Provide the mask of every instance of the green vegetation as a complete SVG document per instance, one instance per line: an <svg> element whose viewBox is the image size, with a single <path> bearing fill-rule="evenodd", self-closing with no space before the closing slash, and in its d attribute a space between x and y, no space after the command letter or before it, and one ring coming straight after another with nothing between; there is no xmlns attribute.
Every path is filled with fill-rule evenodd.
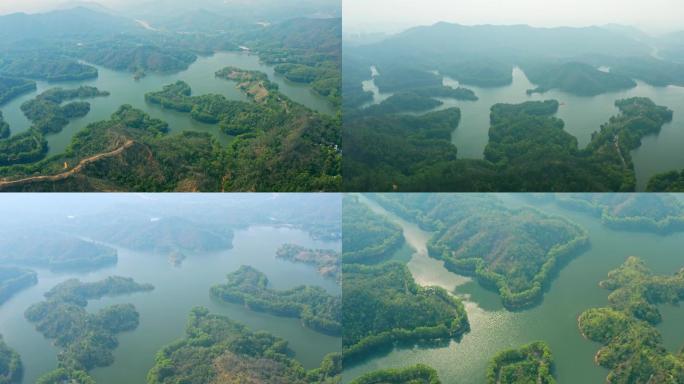
<svg viewBox="0 0 684 384"><path fill-rule="evenodd" d="M111 69L128 71L134 73L138 71L147 72L168 72L184 70L197 59L196 55L187 50L171 46L157 45L150 42L138 42L133 40L129 38L116 38L105 41L97 41L80 46L73 54L83 60Z"/></svg>
<svg viewBox="0 0 684 384"><path fill-rule="evenodd" d="M81 64L74 59L55 52L49 49L42 49L31 51L15 51L4 53L2 59L0 59L0 75L8 77L26 78L30 79L45 80L50 82L84 80L97 78L98 72L96 68L86 64Z"/></svg>
<svg viewBox="0 0 684 384"><path fill-rule="evenodd" d="M559 205L572 210L584 211L600 217L603 223L611 228L623 230L644 231L666 234L678 231L684 230L684 205L675 196L664 194L561 194L555 196L555 200Z"/></svg>
<svg viewBox="0 0 684 384"><path fill-rule="evenodd" d="M23 369L20 356L5 343L1 335L0 336L0 384L17 384L21 383L23 373Z"/></svg>
<svg viewBox="0 0 684 384"><path fill-rule="evenodd" d="M368 264L387 259L405 243L401 228L386 218L372 212L366 205L359 202L358 197L350 195L344 195L342 202L343 207L342 214L342 230L344 234L342 238L342 246L343 250L342 259L345 263L361 263Z"/></svg>
<svg viewBox="0 0 684 384"><path fill-rule="evenodd" d="M135 329L139 322L139 315L132 304L119 304L106 307L93 314L87 312L86 307L89 300L95 300L103 297L129 294L153 289L152 285L135 283L132 279L115 276L97 282L83 283L75 279L71 279L59 284L45 294L46 300L33 305L26 310L25 316L30 322L35 323L36 329L48 339L53 339L55 345L61 349L58 355L58 369L43 376L38 383L61 383L65 381L80 383L94 382L86 373L93 368L111 365L114 359L112 352L118 345L116 334Z"/></svg>
<svg viewBox="0 0 684 384"><path fill-rule="evenodd" d="M544 63L528 65L523 66L523 70L530 81L539 86L526 92L529 94L536 93L543 93L552 89L556 89L581 96L592 96L608 92L616 91L636 87L636 82L627 76L610 72L603 72L588 64L577 62L567 62L569 63L556 64Z"/></svg>
<svg viewBox="0 0 684 384"><path fill-rule="evenodd" d="M464 307L461 301L440 287L421 287L416 284L406 266L395 261L375 266L366 266L355 264L343 264L343 286L345 290L342 303L343 343L343 362L350 363L366 357L370 354L391 349L396 344L405 344L412 345L418 342L433 342L446 341L456 338L469 331L469 325Z"/></svg>
<svg viewBox="0 0 684 384"><path fill-rule="evenodd" d="M332 384L338 382L342 367L339 355L330 355L326 357L319 368L307 372L300 363L290 357L291 353L285 340L273 336L265 332L252 332L242 325L222 316L210 314L206 308L194 308L190 314L185 337L161 349L157 354L154 367L148 372L147 384L179 383L198 384L231 382L236 378L245 383Z"/></svg>
<svg viewBox="0 0 684 384"><path fill-rule="evenodd" d="M34 81L18 78L0 76L0 105L4 104L16 97L22 94L36 90L36 84ZM2 130L0 128L0 138L6 138L2 134Z"/></svg>
<svg viewBox="0 0 684 384"><path fill-rule="evenodd" d="M343 133L346 148L344 165L345 189L372 191L574 191L635 191L636 177L630 152L641 145L641 139L646 135L658 133L664 124L672 119L672 111L645 98L632 98L615 101L621 114L612 117L595 132L587 148L579 150L576 138L564 131L564 122L552 116L558 108L558 102L553 100L515 104L497 104L492 107L489 142L485 150L485 160L457 160L457 150L451 143L451 133L459 123L460 113L457 108L416 116L357 117L346 123Z"/></svg>
<svg viewBox="0 0 684 384"><path fill-rule="evenodd" d="M13 136L0 141L0 166L4 166L31 163L41 160L47 152L48 148L44 135L59 132L69 123L69 119L85 116L91 110L88 102L74 102L61 106L64 101L75 99L110 95L93 87L82 86L77 89L66 90L61 88L54 88L44 92L33 99L22 104L21 110L32 123L31 127L28 131ZM7 132L5 137L9 136L9 127L0 119L0 139L2 139L2 133Z"/></svg>
<svg viewBox="0 0 684 384"><path fill-rule="evenodd" d="M601 282L600 286L610 291L608 307L588 309L578 317L578 326L583 336L604 346L595 355L596 363L610 370L606 382L615 383L645 383L649 382L668 383L677 383L684 382L684 359L681 354L675 354L668 352L662 343L662 337L655 326L663 320L657 305L667 303L676 304L684 299L684 269L673 276L654 276L643 262L635 257L630 257L622 266L608 274L608 279Z"/></svg>
<svg viewBox="0 0 684 384"><path fill-rule="evenodd" d="M16 293L30 286L37 284L37 273L31 270L13 267L4 267L0 266L0 305L1 305Z"/></svg>
<svg viewBox="0 0 684 384"><path fill-rule="evenodd" d="M525 383L550 384L555 384L556 382L552 375L552 370L553 358L549 347L543 342L534 342L517 349L503 351L497 354L490 362L487 369L487 384L521 384Z"/></svg>
<svg viewBox="0 0 684 384"><path fill-rule="evenodd" d="M58 233L37 230L29 236L23 232L10 232L0 235L0 262L42 267L57 271L72 270L91 270L114 264L117 260L117 253L116 249L100 244L88 241L75 237Z"/></svg>
<svg viewBox="0 0 684 384"><path fill-rule="evenodd" d="M646 188L647 192L684 192L684 170L680 171L671 171L655 175L650 179Z"/></svg>
<svg viewBox="0 0 684 384"><path fill-rule="evenodd" d="M8 123L4 121L4 117L2 113L2 111L0 111L0 140L8 138L10 135L10 128Z"/></svg>
<svg viewBox="0 0 684 384"><path fill-rule="evenodd" d="M296 18L269 26L258 32L247 34L244 39L246 45L256 52L264 62L275 65L275 71L291 81L310 84L313 91L329 100L334 106L339 106L342 100L341 87L341 37L342 33L341 18Z"/></svg>
<svg viewBox="0 0 684 384"><path fill-rule="evenodd" d="M423 364L419 364L403 369L384 369L368 373L352 381L350 384L441 384L436 371L432 368Z"/></svg>
<svg viewBox="0 0 684 384"><path fill-rule="evenodd" d="M321 287L303 285L287 290L276 290L269 288L269 281L265 274L249 266L241 266L238 270L227 275L228 282L221 285L216 285L211 288L211 294L219 299L230 302L242 304L253 310L268 312L278 316L295 317L300 318L304 325L316 331L332 335L340 335L342 330L340 322L340 297L330 295Z"/></svg>
<svg viewBox="0 0 684 384"><path fill-rule="evenodd" d="M498 291L504 306L509 309L520 309L537 303L542 299L545 288L557 270L570 258L587 246L589 239L585 230L573 223L561 218L548 216L532 209L508 209L502 204L483 195L394 194L372 196L385 207L435 233L428 243L428 251L430 256L444 261L444 267L455 273L474 276L482 286Z"/></svg>
<svg viewBox="0 0 684 384"><path fill-rule="evenodd" d="M316 267L320 275L332 278L339 281L341 273L340 257L340 253L334 250L326 249L310 249L294 244L284 244L276 251L276 257L291 261L312 265Z"/></svg>
<svg viewBox="0 0 684 384"><path fill-rule="evenodd" d="M378 66L379 75L374 78L375 83L379 90L384 93L396 92L402 90L407 90L419 88L434 87L438 87L442 86L442 78L438 74L424 70L417 69L395 64L383 65Z"/></svg>
<svg viewBox="0 0 684 384"><path fill-rule="evenodd" d="M367 115L378 115L405 112L417 112L429 110L442 105L442 102L429 96L423 96L411 91L403 91L394 94L385 100L378 104L370 106L363 111Z"/></svg>

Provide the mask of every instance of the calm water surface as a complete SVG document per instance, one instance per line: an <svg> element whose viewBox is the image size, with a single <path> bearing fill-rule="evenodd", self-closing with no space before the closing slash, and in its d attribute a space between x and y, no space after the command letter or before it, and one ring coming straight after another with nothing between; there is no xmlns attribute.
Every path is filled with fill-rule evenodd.
<svg viewBox="0 0 684 384"><path fill-rule="evenodd" d="M317 367L325 354L341 350L341 339L324 335L302 327L298 319L279 317L247 310L243 306L219 302L210 298L209 290L212 285L225 282L225 275L244 265L253 266L266 274L275 289L285 289L304 284L319 285L334 294L340 294L340 287L332 280L321 277L312 267L276 259L275 252L284 243L294 243L313 248L340 249L340 243L314 240L306 233L295 229L264 227L251 227L235 232L234 249L212 254L189 255L180 267L172 266L165 255L139 253L119 248L119 260L117 266L85 274L56 274L40 269L38 285L21 292L0 307L0 331L6 342L20 353L25 367L24 384L34 383L39 376L56 367L56 348L35 329L23 316L24 311L32 304L43 300L43 294L57 284L73 276L84 281L96 281L111 275L131 277L141 283L152 283L155 287L154 291L90 301L87 308L90 312L115 303L133 303L140 314L140 325L135 331L119 334L119 347L114 351L115 361L112 366L96 369L91 372L99 384L144 383L147 372L153 366L155 353L165 345L183 336L188 314L194 306L206 306L214 313L222 314L245 324L253 331L264 330L287 340L296 357L308 369Z"/></svg>
<svg viewBox="0 0 684 384"><path fill-rule="evenodd" d="M666 106L674 111L673 121L664 125L659 135L653 135L643 138L641 147L632 152L637 180L637 191L643 191L649 179L655 174L684 168L684 153L681 149L684 142L684 87L655 87L637 80L637 86L628 90L607 93L590 97L578 96L553 89L543 94L526 95L526 90L536 88L527 78L522 70L516 67L513 71L513 81L510 86L486 88L467 85L465 87L472 89L478 97L478 101L465 101L439 98L444 104L432 110L440 110L456 106L461 109L461 122L452 135L452 141L457 147L460 158L483 159L485 147L488 141L488 133L490 125L490 107L497 103L521 103L527 101L555 99L561 103L556 116L565 121L565 129L577 138L580 148L584 148L590 142L591 134L599 129L610 117L619 113L614 104L616 100L635 96L648 97L657 104ZM392 93L381 93L374 83L373 78L382 74L373 69L372 79L363 82L363 89L373 92L373 100L370 104L378 103L389 97ZM460 83L444 75L443 80L444 85L456 87Z"/></svg>
<svg viewBox="0 0 684 384"><path fill-rule="evenodd" d="M193 95L220 94L230 99L247 101L246 97L237 89L235 82L216 78L215 72L227 66L234 66L244 69L261 71L267 74L270 80L278 84L280 91L295 101L305 105L314 110L328 114L334 114L334 109L326 99L313 93L309 86L291 82L276 74L272 66L261 63L258 56L237 52L220 52L210 56L200 57L185 71L167 74L150 73L145 77L137 81L133 79L133 74L125 71L113 71L97 65L99 76L95 80L49 83L41 81L37 82L37 91L25 94L0 107L14 134L28 130L31 124L20 110L21 104L36 97L37 94L54 87L75 88L82 85L94 86L111 93L109 97L101 97L86 100L91 104L91 112L84 117L72 120L60 133L47 136L49 147L49 155L62 153L69 144L74 134L82 129L90 123L108 119L122 104L130 104L157 118L167 122L172 133L186 130L208 132L215 136L222 144L227 144L232 137L220 132L217 125L204 124L191 119L189 114L170 110L145 102L144 93L162 90L163 86L182 80L191 86Z"/></svg>
<svg viewBox="0 0 684 384"><path fill-rule="evenodd" d="M367 371L392 367L402 367L419 363L428 364L437 369L444 383L479 384L485 382L485 369L490 358L502 349L515 348L535 340L545 340L551 348L555 359L556 375L559 383L603 383L608 372L594 364L593 357L600 345L581 338L575 320L579 314L588 308L606 305L608 292L598 287L598 282L605 278L608 272L622 264L628 256L639 256L658 274L671 274L684 267L684 256L680 253L684 242L684 234L666 236L608 230L596 219L587 215L573 213L552 205L535 205L542 211L563 216L581 225L590 232L592 248L569 263L552 283L541 304L533 309L517 312L506 311L501 305L498 295L483 288L468 278L451 273L444 269L442 262L427 258L425 244L431 234L385 210L377 204L362 198L373 210L384 214L402 227L408 243L416 250L408 266L419 285L439 285L464 299L472 330L458 342L452 341L448 346L435 348L408 348L396 349L387 355L377 356L347 369L344 376L345 383ZM661 308L664 320L659 327L669 351L678 351L684 344L684 308L664 304ZM521 206L529 204L513 195L491 195L500 197L510 206Z"/></svg>

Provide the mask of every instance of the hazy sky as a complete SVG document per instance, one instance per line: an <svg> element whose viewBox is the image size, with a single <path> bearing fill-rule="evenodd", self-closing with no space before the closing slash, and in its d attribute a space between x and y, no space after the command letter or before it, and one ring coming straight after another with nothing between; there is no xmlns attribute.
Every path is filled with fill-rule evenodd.
<svg viewBox="0 0 684 384"><path fill-rule="evenodd" d="M439 0L343 0L343 21L346 33L367 32L395 32L410 26L432 24L438 21L449 21L468 25L475 24L527 24L535 26L580 26L616 23L636 26L649 32L658 33L684 29L684 0L678 0Z"/></svg>

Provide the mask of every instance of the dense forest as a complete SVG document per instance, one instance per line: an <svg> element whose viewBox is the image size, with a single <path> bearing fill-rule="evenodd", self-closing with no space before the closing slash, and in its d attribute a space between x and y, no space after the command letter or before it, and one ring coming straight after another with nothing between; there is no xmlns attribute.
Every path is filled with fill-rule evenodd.
<svg viewBox="0 0 684 384"><path fill-rule="evenodd" d="M29 235L21 231L8 231L0 236L0 262L10 263L28 266L39 266L56 271L75 270L92 270L115 264L117 260L117 252L114 248L82 239L77 237L56 232L37 229Z"/></svg>
<svg viewBox="0 0 684 384"><path fill-rule="evenodd" d="M242 382L249 383L269 382L295 384L329 384L338 383L342 368L340 356L335 354L328 355L318 369L306 371L301 364L292 358L286 341L264 332L252 332L242 325L226 317L212 314L206 308L194 308L190 314L186 329L185 337L161 349L157 354L154 367L148 372L147 384L178 383L199 384L227 382L238 376Z"/></svg>
<svg viewBox="0 0 684 384"><path fill-rule="evenodd" d="M537 88L531 89L527 91L528 94L537 93L544 93L549 90L556 89L573 94L581 96L592 96L609 92L617 91L636 87L636 82L627 76L610 72L605 72L600 70L589 64L577 62L568 62L563 64L535 63L521 66L525 74L531 82L537 85Z"/></svg>
<svg viewBox="0 0 684 384"><path fill-rule="evenodd" d="M499 293L504 306L509 309L519 309L536 304L542 299L545 288L556 271L572 257L585 249L589 242L588 235L584 229L569 221L558 217L548 216L531 209L511 209L496 201L481 195L427 194L394 194L390 195L369 195L386 208L411 221L416 222L425 229L435 232L428 243L428 252L431 257L444 261L444 267L455 273L474 276L480 284Z"/></svg>
<svg viewBox="0 0 684 384"><path fill-rule="evenodd" d="M606 381L613 383L644 383L648 382L669 383L684 382L684 359L681 354L670 353L663 345L662 337L656 326L663 320L658 306L665 304L676 304L684 299L684 269L671 276L659 276L652 273L641 259L630 256L622 266L608 274L608 278L600 283L601 287L609 291L607 307L589 309L581 314L578 319L578 326L583 336L603 345L594 358L596 363L610 370Z"/></svg>
<svg viewBox="0 0 684 384"><path fill-rule="evenodd" d="M655 175L649 181L646 190L649 192L684 192L684 170L680 171L671 171Z"/></svg>
<svg viewBox="0 0 684 384"><path fill-rule="evenodd" d="M35 324L36 329L47 338L54 340L54 344L60 348L57 369L44 375L38 380L38 384L55 384L73 381L80 383L90 383L95 381L88 378L87 372L94 368L112 365L114 358L112 352L118 345L116 334L137 328L140 316L132 304L120 304L108 306L94 313L89 313L86 309L89 300L95 300L103 297L120 295L152 290L153 286L146 284L139 284L129 278L114 276L92 283L85 283L72 279L59 284L45 294L46 300L32 305L25 312L26 319Z"/></svg>
<svg viewBox="0 0 684 384"><path fill-rule="evenodd" d="M0 105L5 104L5 103L22 94L36 90L36 85L35 81L18 78L0 76ZM0 138L4 138L2 132L0 129Z"/></svg>
<svg viewBox="0 0 684 384"><path fill-rule="evenodd" d="M37 283L37 273L31 270L22 268L0 266L0 305L1 305L15 294L20 291Z"/></svg>
<svg viewBox="0 0 684 384"><path fill-rule="evenodd" d="M275 290L269 287L269 281L265 274L249 266L241 266L238 270L227 275L228 283L212 286L211 291L212 296L228 302L243 304L249 309L271 313L278 316L295 317L301 319L303 325L322 333L339 336L342 332L340 308L341 304L341 297L328 294L322 287L301 285L287 290Z"/></svg>
<svg viewBox="0 0 684 384"><path fill-rule="evenodd" d="M549 197L559 205L572 210L586 212L601 218L602 223L611 228L623 230L644 231L667 234L684 230L684 204L673 195L663 194L558 194ZM536 198L546 199L545 195L541 195Z"/></svg>
<svg viewBox="0 0 684 384"><path fill-rule="evenodd" d="M370 264L385 260L391 257L393 253L405 243L401 228L387 219L374 213L364 204L358 201L358 197L346 194L343 198L342 229L344 235L342 239L343 249L342 259L344 263L357 263Z"/></svg>
<svg viewBox="0 0 684 384"><path fill-rule="evenodd" d="M7 345L0 334L0 384L17 384L21 382L23 371L22 363L19 355Z"/></svg>
<svg viewBox="0 0 684 384"><path fill-rule="evenodd" d="M489 141L484 152L485 160L457 159L457 147L451 143L451 133L457 128L460 121L460 110L456 108L414 116L397 115L367 116L362 112L345 124L343 135L346 148L344 167L346 190L389 191L635 191L636 177L630 153L641 145L641 139L646 135L658 133L663 125L672 119L672 111L645 98L631 98L615 101L621 113L612 117L593 134L591 141L585 149L579 149L576 138L565 131L563 121L553 116L557 111L559 103L554 100L527 102L519 104L497 104L491 107Z"/></svg>
<svg viewBox="0 0 684 384"><path fill-rule="evenodd" d="M389 262L374 266L366 266L358 264L343 264L343 281L344 293L342 303L343 345L343 361L353 363L375 353L391 350L395 345L413 345L417 343L447 343L469 331L468 319L462 302L440 287L420 287L414 280L406 266L397 262Z"/></svg>
<svg viewBox="0 0 684 384"><path fill-rule="evenodd" d="M384 369L368 373L352 381L351 384L442 384L436 371L432 368L422 364L417 365L401 369Z"/></svg>
<svg viewBox="0 0 684 384"><path fill-rule="evenodd" d="M332 278L339 281L341 277L341 266L340 253L334 250L326 249L310 249L294 244L284 244L276 251L276 257L282 259L294 262L312 265L316 267L320 275Z"/></svg>
<svg viewBox="0 0 684 384"><path fill-rule="evenodd" d="M552 369L553 359L550 348L543 342L534 342L517 349L513 349L500 352L492 358L487 369L487 384L519 384L526 383L549 384L555 384L556 382L552 374Z"/></svg>

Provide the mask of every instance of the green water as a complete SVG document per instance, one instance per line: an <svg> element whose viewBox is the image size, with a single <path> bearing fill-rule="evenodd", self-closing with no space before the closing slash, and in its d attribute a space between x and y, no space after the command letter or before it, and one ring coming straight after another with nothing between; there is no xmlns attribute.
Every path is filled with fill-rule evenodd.
<svg viewBox="0 0 684 384"><path fill-rule="evenodd" d="M643 191L649 179L655 174L684 168L684 151L680 148L684 140L684 87L656 87L637 81L637 87L624 91L612 92L590 97L578 96L553 89L543 94L526 95L526 90L536 88L519 68L514 68L512 84L502 87L485 88L467 85L479 97L478 101L465 101L439 98L444 104L433 110L439 110L456 106L461 109L461 122L452 135L452 142L457 146L459 158L482 159L485 147L488 141L488 133L490 125L490 107L497 103L521 103L526 101L554 99L562 103L556 116L565 121L565 130L576 137L580 148L584 148L590 141L592 133L599 130L600 125L608 121L610 117L619 113L613 102L619 99L638 96L651 98L656 104L666 106L674 111L673 121L664 125L659 135L653 135L643 138L641 147L631 153L635 166L637 181L637 191ZM363 85L364 89L374 93L373 103L378 103L392 95L380 93L372 80L366 80ZM457 81L445 76L442 82L448 86L459 86Z"/></svg>
<svg viewBox="0 0 684 384"><path fill-rule="evenodd" d="M628 256L639 256L658 274L672 274L684 266L684 257L681 252L684 241L684 234L661 236L652 234L614 231L606 228L594 217L565 210L552 205L534 205L540 210L565 217L583 226L590 232L591 249L572 260L553 281L540 306L520 312L509 312L501 306L498 295L481 287L470 279L446 271L441 262L427 258L425 244L430 234L386 211L375 203L362 199L377 212L383 213L402 227L407 241L416 251L408 266L417 282L422 285L437 285L454 292L464 300L472 330L459 342L453 341L447 346L435 348L412 348L396 349L389 354L368 359L364 363L345 368L344 383L368 371L393 367L403 367L419 363L428 364L437 369L443 382L447 384L480 384L485 382L485 369L490 358L503 349L515 348L538 339L546 341L554 353L557 380L560 384L603 383L608 372L594 364L593 357L599 346L582 338L577 328L576 317L587 308L607 305L608 291L598 288L598 283L611 270L621 265ZM677 351L684 343L684 308L664 304L661 308L664 321L659 327L669 351ZM491 194L492 198L501 198L510 206L529 205L526 201L514 195Z"/></svg>
<svg viewBox="0 0 684 384"><path fill-rule="evenodd" d="M234 248L223 252L188 256L180 267L173 267L165 255L147 254L120 249L117 266L85 274L56 274L40 269L38 285L21 292L0 307L0 332L8 344L20 353L25 369L24 384L33 383L42 374L56 367L56 350L22 315L31 304L41 301L44 293L60 282L72 277L87 281L95 281L111 275L133 277L137 282L154 284L154 291L91 301L87 308L93 310L115 303L133 303L140 314L140 324L136 330L118 335L119 347L114 351L115 361L112 366L96 369L91 372L99 384L144 383L147 372L153 366L155 353L163 346L183 336L188 313L195 306L206 306L214 313L222 314L245 324L252 330L264 330L287 340L297 359L308 369L318 367L325 354L341 350L341 339L324 335L302 327L298 319L286 318L250 311L241 306L214 301L209 294L210 285L225 282L225 275L244 265L251 265L265 273L275 289L284 289L303 284L319 285L338 295L341 288L332 280L321 277L312 267L276 259L275 252L282 243L294 243L313 248L340 249L340 243L313 240L307 233L295 229L264 227L252 227L235 233Z"/></svg>
<svg viewBox="0 0 684 384"><path fill-rule="evenodd" d="M211 94L221 94L230 99L247 101L246 97L237 89L235 82L216 78L214 74L218 70L227 66L234 66L244 69L261 71L267 74L270 80L278 84L279 90L293 100L321 113L334 114L334 109L328 101L312 92L309 86L290 82L274 72L273 67L260 62L258 56L236 52L220 52L211 56L201 57L186 70L181 72L165 74L151 73L138 81L134 80L132 72L114 71L98 66L99 75L97 79L57 83L37 82L37 91L25 94L13 100L0 108L14 135L30 128L30 123L20 110L21 104L47 89L54 87L75 88L82 85L94 86L112 93L107 97L88 99L91 105L91 112L84 117L72 120L60 133L47 136L49 147L49 155L62 153L69 144L74 134L92 122L105 120L123 104L130 104L144 111L152 116L167 121L172 133L187 130L209 132L224 145L230 141L231 137L220 132L217 125L204 124L191 119L189 114L169 110L146 102L144 98L145 93L161 90L163 86L182 80L190 85L194 95Z"/></svg>

